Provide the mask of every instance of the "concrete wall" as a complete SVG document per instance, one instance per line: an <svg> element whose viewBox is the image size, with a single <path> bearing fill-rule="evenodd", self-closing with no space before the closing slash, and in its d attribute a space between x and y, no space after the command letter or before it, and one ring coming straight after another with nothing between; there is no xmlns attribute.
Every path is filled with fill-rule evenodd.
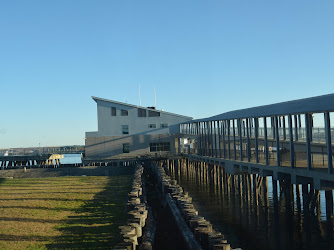
<svg viewBox="0 0 334 250"><path fill-rule="evenodd" d="M155 156L155 154L160 155L160 152L150 152L150 143L159 142L170 142L171 151L167 152L161 151L162 155L164 155L172 153L176 153L178 149L178 144L177 140L174 135L164 134L155 135L145 134L140 135L118 136L86 137L85 158L86 160L107 159L115 159L131 157L135 157L141 155L148 155ZM123 153L123 144L128 143L130 144L130 153Z"/></svg>
<svg viewBox="0 0 334 250"><path fill-rule="evenodd" d="M129 106L111 102L100 100L96 100L97 104L98 122L98 132L86 132L86 137L109 136L122 136L122 125L129 125L129 135L144 134L159 134L178 133L178 126L172 126L183 122L191 120L191 117L182 116L158 111L161 115L158 117L148 117L148 110L146 110L147 116L145 117L138 117L138 108L133 106ZM111 116L111 107L116 107L116 116ZM121 109L128 111L128 116L121 116ZM169 128L160 128L161 124L168 124ZM156 124L156 128L149 128L149 124Z"/></svg>

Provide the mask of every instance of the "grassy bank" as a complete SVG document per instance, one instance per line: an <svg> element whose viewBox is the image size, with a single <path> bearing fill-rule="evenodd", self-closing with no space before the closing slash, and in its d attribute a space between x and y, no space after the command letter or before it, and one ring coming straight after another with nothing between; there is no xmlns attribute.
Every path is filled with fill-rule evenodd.
<svg viewBox="0 0 334 250"><path fill-rule="evenodd" d="M119 235L118 226L125 223L126 217L124 209L127 195L132 181L132 176L124 175L123 176L73 177L10 179L0 181L0 249L28 249L63 248L100 248L104 249L112 246L117 242Z"/></svg>

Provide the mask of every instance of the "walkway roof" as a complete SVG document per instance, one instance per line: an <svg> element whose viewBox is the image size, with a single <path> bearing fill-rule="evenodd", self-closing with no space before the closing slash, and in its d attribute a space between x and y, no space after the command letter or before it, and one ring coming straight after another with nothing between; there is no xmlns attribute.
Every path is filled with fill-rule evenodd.
<svg viewBox="0 0 334 250"><path fill-rule="evenodd" d="M334 93L325 95L302 99L296 100L273 104L261 106L238 110L228 112L207 118L192 120L191 123L195 122L199 122L220 120L235 119L246 118L265 117L278 116L292 114L318 113L329 111L334 111ZM183 123L189 123L188 121Z"/></svg>

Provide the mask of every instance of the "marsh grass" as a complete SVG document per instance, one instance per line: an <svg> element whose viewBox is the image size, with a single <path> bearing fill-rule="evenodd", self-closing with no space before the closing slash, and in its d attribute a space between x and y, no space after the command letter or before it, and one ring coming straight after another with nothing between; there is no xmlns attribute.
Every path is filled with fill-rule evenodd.
<svg viewBox="0 0 334 250"><path fill-rule="evenodd" d="M125 176L87 177L66 177L27 179L14 179L0 180L0 249L41 249L54 248L81 249L85 248L106 249L116 244L119 239L118 226L124 224L126 220L125 207L126 197L131 185L132 175Z"/></svg>

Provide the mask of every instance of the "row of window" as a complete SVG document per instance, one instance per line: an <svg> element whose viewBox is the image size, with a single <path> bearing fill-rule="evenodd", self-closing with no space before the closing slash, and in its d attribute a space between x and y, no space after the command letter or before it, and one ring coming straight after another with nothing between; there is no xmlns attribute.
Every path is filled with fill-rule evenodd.
<svg viewBox="0 0 334 250"><path fill-rule="evenodd" d="M111 107L111 116L116 116L116 107ZM121 109L121 116L128 116L128 111L126 110Z"/></svg>
<svg viewBox="0 0 334 250"><path fill-rule="evenodd" d="M164 123L162 124L160 124L160 128L167 128L168 126L168 124ZM150 124L149 123L148 128L156 128L156 124Z"/></svg>
<svg viewBox="0 0 334 250"><path fill-rule="evenodd" d="M150 152L168 151L170 151L170 142L160 142L156 143L150 143ZM124 143L123 146L123 153L129 153L130 151L130 144L128 143Z"/></svg>
<svg viewBox="0 0 334 250"><path fill-rule="evenodd" d="M146 117L147 115L147 110L145 109L138 108L138 117ZM160 112L148 110L148 117L160 117ZM111 116L115 116L117 115L116 111L116 107L111 107ZM128 116L128 110L121 109L121 116Z"/></svg>
<svg viewBox="0 0 334 250"><path fill-rule="evenodd" d="M160 112L155 111L151 110L148 110L148 117L158 117L160 116ZM147 111L146 109L142 109L138 108L138 117L146 117L147 115Z"/></svg>
<svg viewBox="0 0 334 250"><path fill-rule="evenodd" d="M122 133L123 134L129 134L129 125L121 125ZM160 124L160 128L167 128L168 126L168 124ZM156 128L156 124L149 124L148 127L151 128Z"/></svg>
<svg viewBox="0 0 334 250"><path fill-rule="evenodd" d="M168 151L170 151L170 142L160 142L156 143L150 143L150 152Z"/></svg>

